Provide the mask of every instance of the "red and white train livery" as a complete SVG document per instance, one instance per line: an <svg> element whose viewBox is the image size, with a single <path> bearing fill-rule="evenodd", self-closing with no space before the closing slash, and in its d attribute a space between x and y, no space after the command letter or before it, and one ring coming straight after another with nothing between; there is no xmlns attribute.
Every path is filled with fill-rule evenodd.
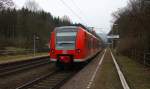
<svg viewBox="0 0 150 89"><path fill-rule="evenodd" d="M50 59L51 61L55 61L58 66L61 67L58 65L70 64L78 62L78 63L87 61L89 59L98 53L101 49L101 39L98 38L91 33L81 27L77 26L64 26L62 27L56 27L52 33L51 32L50 45L50 53L49 51Z"/></svg>

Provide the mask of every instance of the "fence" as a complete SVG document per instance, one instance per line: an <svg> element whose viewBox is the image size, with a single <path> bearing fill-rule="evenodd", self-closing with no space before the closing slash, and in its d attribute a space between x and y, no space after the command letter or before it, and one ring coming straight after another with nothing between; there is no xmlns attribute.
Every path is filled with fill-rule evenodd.
<svg viewBox="0 0 150 89"><path fill-rule="evenodd" d="M12 55L25 54L29 54L34 53L34 50L32 49L27 49L25 50L0 50L0 55ZM39 49L41 50L36 50L36 52L48 52L49 49Z"/></svg>
<svg viewBox="0 0 150 89"><path fill-rule="evenodd" d="M144 60L143 61L144 65L146 65L150 66L150 53L144 53Z"/></svg>
<svg viewBox="0 0 150 89"><path fill-rule="evenodd" d="M141 51L132 50L130 55L132 58L137 60L144 64L144 65L149 66L150 66L150 52L149 51L145 51L141 52ZM130 52L129 51L129 53L130 53Z"/></svg>

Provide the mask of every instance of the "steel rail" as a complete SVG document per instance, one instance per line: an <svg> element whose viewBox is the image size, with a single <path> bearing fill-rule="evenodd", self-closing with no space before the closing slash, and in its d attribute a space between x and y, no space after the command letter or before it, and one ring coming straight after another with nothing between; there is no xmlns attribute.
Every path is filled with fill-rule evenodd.
<svg viewBox="0 0 150 89"><path fill-rule="evenodd" d="M17 63L15 64L14 62L11 66L11 62L8 66L8 64L1 66L0 71L0 76L5 76L9 74L15 73L16 72L21 71L32 68L46 64L50 63L49 62L49 60L44 58L43 59L41 58L42 59L33 60L25 62L20 62L19 64Z"/></svg>
<svg viewBox="0 0 150 89"><path fill-rule="evenodd" d="M78 72L76 71L67 71L57 70L51 73L46 74L40 77L30 81L25 84L23 84L23 85L16 88L17 89L56 89L60 88L60 86L64 84L68 79L76 73Z"/></svg>

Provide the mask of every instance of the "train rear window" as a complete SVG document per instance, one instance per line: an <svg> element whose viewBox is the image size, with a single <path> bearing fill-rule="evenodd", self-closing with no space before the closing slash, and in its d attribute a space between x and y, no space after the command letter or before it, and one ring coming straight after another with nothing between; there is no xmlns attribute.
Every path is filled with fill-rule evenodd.
<svg viewBox="0 0 150 89"><path fill-rule="evenodd" d="M66 31L62 31L60 32L56 32L56 49L61 50L70 50L75 49L75 44L76 34L77 32L72 31L74 32Z"/></svg>

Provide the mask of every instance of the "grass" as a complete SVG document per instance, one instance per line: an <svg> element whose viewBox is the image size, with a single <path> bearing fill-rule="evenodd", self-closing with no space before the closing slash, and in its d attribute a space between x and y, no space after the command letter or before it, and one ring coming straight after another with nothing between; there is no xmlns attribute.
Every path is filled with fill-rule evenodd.
<svg viewBox="0 0 150 89"><path fill-rule="evenodd" d="M132 88L130 89L150 89L150 68L148 68L134 60L124 56L116 56L116 59L121 68L121 69L124 74L126 78L128 83L130 84L128 85Z"/></svg>
<svg viewBox="0 0 150 89"><path fill-rule="evenodd" d="M91 88L89 89L123 89L121 83L116 69L111 56L109 51L108 49L105 55L104 59L101 66L100 67L99 71L98 71L94 82Z"/></svg>
<svg viewBox="0 0 150 89"><path fill-rule="evenodd" d="M35 56L32 54L20 54L18 55L10 55L0 56L0 63L8 62L11 61L15 61L26 60ZM48 55L48 53L36 53L35 57Z"/></svg>
<svg viewBox="0 0 150 89"><path fill-rule="evenodd" d="M5 47L5 50L13 50L18 51L27 50L23 48L10 47Z"/></svg>

